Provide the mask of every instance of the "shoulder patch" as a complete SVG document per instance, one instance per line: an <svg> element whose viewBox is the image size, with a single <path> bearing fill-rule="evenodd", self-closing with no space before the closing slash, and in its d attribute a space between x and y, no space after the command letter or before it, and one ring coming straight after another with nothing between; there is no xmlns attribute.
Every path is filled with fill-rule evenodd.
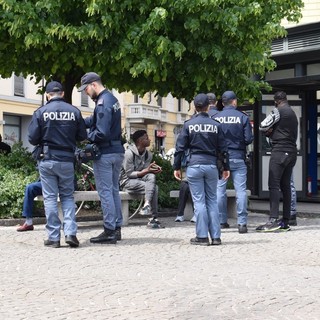
<svg viewBox="0 0 320 320"><path fill-rule="evenodd" d="M120 104L117 100L113 105L112 107L113 107L114 112L118 111L120 108Z"/></svg>
<svg viewBox="0 0 320 320"><path fill-rule="evenodd" d="M218 123L221 123L218 119L214 118L215 115L211 117L211 119Z"/></svg>

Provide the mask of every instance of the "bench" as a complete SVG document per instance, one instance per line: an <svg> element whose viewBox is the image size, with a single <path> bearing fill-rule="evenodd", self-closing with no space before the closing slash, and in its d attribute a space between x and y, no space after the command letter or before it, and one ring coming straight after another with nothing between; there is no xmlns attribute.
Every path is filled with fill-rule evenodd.
<svg viewBox="0 0 320 320"><path fill-rule="evenodd" d="M124 191L120 191L123 219L123 226L128 225L129 219L135 215L135 214L140 208L142 204L144 198L144 194L133 193L129 193ZM100 199L97 191L75 191L74 194L74 198L75 202L90 201L100 201ZM132 200L141 200L140 203L139 207L134 214L129 217L129 201ZM60 199L58 198L59 205L58 206L59 212L59 216L62 217L62 212L60 203ZM43 201L43 196L38 196L33 199L36 201Z"/></svg>
<svg viewBox="0 0 320 320"><path fill-rule="evenodd" d="M227 207L228 217L231 218L237 218L236 196L236 193L234 189L228 189L226 190L227 194ZM187 202L185 209L184 214L186 220L190 220L193 216L193 208L191 199L190 198ZM179 198L179 190L174 190L170 191L170 197L173 198ZM247 196L251 196L251 192L250 190L246 190Z"/></svg>

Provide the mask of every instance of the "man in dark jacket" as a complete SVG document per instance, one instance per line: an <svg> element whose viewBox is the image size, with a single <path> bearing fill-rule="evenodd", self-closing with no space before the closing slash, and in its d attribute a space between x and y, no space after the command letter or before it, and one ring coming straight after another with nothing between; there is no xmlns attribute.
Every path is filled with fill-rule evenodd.
<svg viewBox="0 0 320 320"><path fill-rule="evenodd" d="M71 247L79 247L79 242L76 236L77 230L77 225L75 217L75 209L73 193L74 191L74 153L76 146L76 142L85 140L87 136L85 124L79 109L63 100L64 92L61 84L55 80L47 84L46 89L46 95L48 102L43 106L37 109L34 113L28 129L28 136L29 142L33 145L38 146L42 150L38 154L38 165L41 181L44 200L45 210L47 220L46 227L48 235L48 239L44 241L44 245L56 248L60 247L60 236L61 222L58 213L57 197L59 196L61 202L63 214L63 226L66 243Z"/></svg>
<svg viewBox="0 0 320 320"><path fill-rule="evenodd" d="M93 116L85 119L86 125L89 129L88 140L92 143L96 144L101 153L101 158L97 159L93 161L93 166L97 190L101 201L101 206L103 213L103 219L104 231L99 235L90 239L90 242L94 243L115 244L117 240L121 240L121 230L122 220L121 201L119 191L119 176L124 156L124 149L121 142L121 110L119 102L113 94L103 86L100 76L93 72L87 72L81 79L81 86L77 91L84 91L96 104L94 111Z"/></svg>
<svg viewBox="0 0 320 320"><path fill-rule="evenodd" d="M246 191L247 171L247 167L245 162L246 150L247 145L251 144L253 140L252 128L248 116L244 113L236 109L237 107L237 97L233 91L227 91L223 93L222 98L223 110L215 115L214 118L220 122L222 131L224 132L229 154L230 170L231 175L236 193L237 203L238 229L239 233L247 233L247 195ZM226 192L227 180L220 179L218 183L217 193L221 227L224 228L229 228L227 212L227 197Z"/></svg>
<svg viewBox="0 0 320 320"><path fill-rule="evenodd" d="M296 144L298 128L298 123L297 116L288 103L286 93L281 91L275 93L274 97L275 107L267 117L260 123L260 129L270 138L272 149L269 166L269 177L268 181L270 196L270 216L269 220L266 224L258 226L255 230L262 232L287 231L291 230L289 225L291 202L291 191L290 182L294 165L295 165L297 157L297 149ZM279 221L279 213L280 191L281 189L283 197L283 219Z"/></svg>
<svg viewBox="0 0 320 320"><path fill-rule="evenodd" d="M215 94L213 93L207 93L208 98L209 102L209 108L208 113L210 117L212 117L216 115L219 111L217 107L217 99Z"/></svg>
<svg viewBox="0 0 320 320"><path fill-rule="evenodd" d="M191 119L185 122L176 142L176 150L174 156L174 175L177 180L181 181L182 175L181 170L182 160L185 154L186 150L189 150L186 173L192 197L196 219L196 237L190 240L191 245L209 245L209 241L208 234L212 239L211 245L221 245L221 233L216 193L217 192L218 170L217 162L219 154L223 155L223 178L227 179L230 175L227 150L225 143L225 138L219 122L212 119L208 114L209 100L206 94L200 93L194 98L194 102L196 113Z"/></svg>

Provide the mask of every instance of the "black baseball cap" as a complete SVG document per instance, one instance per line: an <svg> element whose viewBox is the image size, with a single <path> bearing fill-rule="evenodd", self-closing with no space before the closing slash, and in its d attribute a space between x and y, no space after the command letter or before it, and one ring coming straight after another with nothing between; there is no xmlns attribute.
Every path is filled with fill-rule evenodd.
<svg viewBox="0 0 320 320"><path fill-rule="evenodd" d="M60 82L54 81L50 82L49 82L46 87L46 93L55 92L62 92L63 90L63 88Z"/></svg>
<svg viewBox="0 0 320 320"><path fill-rule="evenodd" d="M224 103L228 101L237 99L237 98L236 94L232 91L225 91L222 96L222 102Z"/></svg>
<svg viewBox="0 0 320 320"><path fill-rule="evenodd" d="M100 76L96 73L92 72L89 72L82 76L81 81L81 85L79 89L78 88L78 92L85 90L88 85L96 81L101 81L101 80Z"/></svg>
<svg viewBox="0 0 320 320"><path fill-rule="evenodd" d="M199 94L194 97L194 105L197 107L204 107L209 105L209 99L207 95L208 94L202 93Z"/></svg>

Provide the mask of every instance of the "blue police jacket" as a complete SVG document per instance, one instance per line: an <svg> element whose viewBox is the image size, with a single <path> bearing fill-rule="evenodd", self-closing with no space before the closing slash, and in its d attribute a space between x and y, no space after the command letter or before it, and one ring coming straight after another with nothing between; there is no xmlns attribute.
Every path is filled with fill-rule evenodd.
<svg viewBox="0 0 320 320"><path fill-rule="evenodd" d="M124 153L124 149L121 142L121 112L120 105L118 101L112 93L105 89L98 96L96 100L96 106L93 115L85 119L86 126L89 128L88 140L98 145L102 153Z"/></svg>
<svg viewBox="0 0 320 320"><path fill-rule="evenodd" d="M44 105L40 107L34 112L28 128L28 140L33 145L38 145L42 146L45 157L43 158L46 160L51 160L73 162L74 160L74 153L76 146L76 142L85 140L87 138L87 134L84 120L79 109L72 105L64 101L64 99L59 97L53 97Z"/></svg>
<svg viewBox="0 0 320 320"><path fill-rule="evenodd" d="M229 157L231 159L245 159L246 151L246 146L252 143L253 139L252 127L250 123L249 118L246 114L238 110L234 107L230 105L231 106L225 106L222 111L221 111L213 117L221 123L221 128L224 133L228 149Z"/></svg>
<svg viewBox="0 0 320 320"><path fill-rule="evenodd" d="M208 113L210 117L214 117L218 112L219 114L219 111L217 107L215 106L213 106L209 108Z"/></svg>
<svg viewBox="0 0 320 320"><path fill-rule="evenodd" d="M185 150L189 149L190 158L189 159L188 166L201 164L205 165L212 164L216 165L218 153L227 151L223 132L220 127L220 124L209 116L207 112L202 112L195 115L190 119L185 122L176 142L176 150L174 156L174 162L173 166L174 170L179 170L181 167L181 161L184 154Z"/></svg>

